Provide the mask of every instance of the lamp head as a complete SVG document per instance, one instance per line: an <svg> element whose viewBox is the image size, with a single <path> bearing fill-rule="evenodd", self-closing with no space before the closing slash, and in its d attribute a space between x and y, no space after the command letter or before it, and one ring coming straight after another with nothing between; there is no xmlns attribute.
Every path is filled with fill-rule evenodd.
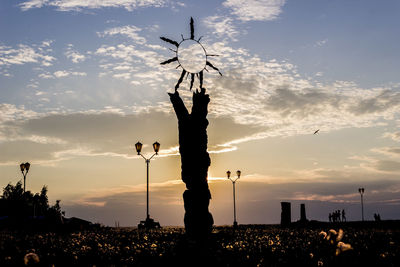
<svg viewBox="0 0 400 267"><path fill-rule="evenodd" d="M231 172L229 170L225 173L227 174L227 178L229 179L231 174Z"/></svg>
<svg viewBox="0 0 400 267"><path fill-rule="evenodd" d="M160 147L160 143L158 143L157 140L154 144L153 142L153 147L156 154L158 154Z"/></svg>
<svg viewBox="0 0 400 267"><path fill-rule="evenodd" d="M25 163L25 168L27 172L29 171L30 167L30 163L28 162Z"/></svg>
<svg viewBox="0 0 400 267"><path fill-rule="evenodd" d="M135 144L135 147L138 154L139 156L142 148L142 143L138 142Z"/></svg>
<svg viewBox="0 0 400 267"><path fill-rule="evenodd" d="M238 177L239 179L241 175L241 171L239 170L238 169L236 173Z"/></svg>
<svg viewBox="0 0 400 267"><path fill-rule="evenodd" d="M21 163L20 166L21 171L23 172L25 168L25 164L23 163Z"/></svg>

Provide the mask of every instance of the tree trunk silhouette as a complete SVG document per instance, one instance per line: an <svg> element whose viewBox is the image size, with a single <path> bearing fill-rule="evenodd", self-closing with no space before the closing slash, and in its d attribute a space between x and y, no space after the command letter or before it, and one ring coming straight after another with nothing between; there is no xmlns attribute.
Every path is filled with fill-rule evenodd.
<svg viewBox="0 0 400 267"><path fill-rule="evenodd" d="M179 139L179 151L181 155L181 176L183 181L186 185L187 190L183 194L185 213L184 221L187 234L196 239L201 239L205 238L211 233L213 222L213 218L208 208L211 197L207 181L208 171L210 164L210 158L207 149L207 131L208 121L206 117L208 113L207 108L210 100L209 95L205 94L205 90L203 87L200 92L197 91L193 93L193 102L192 111L190 115L177 91L174 93L169 93L171 102L173 106L178 119Z"/></svg>

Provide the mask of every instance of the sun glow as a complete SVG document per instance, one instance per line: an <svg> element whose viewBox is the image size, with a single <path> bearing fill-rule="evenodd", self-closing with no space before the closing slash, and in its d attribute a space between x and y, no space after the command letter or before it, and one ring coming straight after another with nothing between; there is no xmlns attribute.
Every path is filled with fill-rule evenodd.
<svg viewBox="0 0 400 267"><path fill-rule="evenodd" d="M208 173L208 177L207 179L209 182L216 181L226 180L228 178L224 177L216 177L212 176L211 172Z"/></svg>

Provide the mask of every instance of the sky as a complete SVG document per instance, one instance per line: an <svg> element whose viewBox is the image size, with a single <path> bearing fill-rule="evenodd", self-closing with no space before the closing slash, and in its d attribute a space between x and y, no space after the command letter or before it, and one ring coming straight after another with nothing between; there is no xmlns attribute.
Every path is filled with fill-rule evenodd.
<svg viewBox="0 0 400 267"><path fill-rule="evenodd" d="M175 56L171 45L160 40L161 35L177 41L190 37L189 18L194 18L195 33L208 53L220 55L209 59L224 75L211 70L205 73L204 85L211 99L209 106L208 149L210 155L209 184L212 196L210 207L216 225L232 224L233 218L232 183L226 179L226 171L241 170L242 174L236 185L237 219L240 224L280 223L280 201L292 202L292 221L300 218L300 203L306 203L307 219L328 220L328 212L345 209L348 220L361 220L361 211L359 187L365 188L364 201L365 218L372 221L374 213L380 213L382 219L400 219L400 102L399 1L347 0L265 0L185 1L163 0L1 0L0 9L0 185L14 184L23 178L18 164L29 161L32 165L27 177L27 189L37 193L43 185L47 185L50 204L59 199L67 217L77 217L112 226L118 221L121 226L134 226L146 217L146 164L133 147L138 140L143 143L143 156L153 155L152 143L158 141L161 145L160 153L150 162L150 216L164 225L183 225L184 210L182 196L185 186L180 177L177 120L167 93L173 91L181 71L172 64L159 65L163 61ZM187 107L191 106L190 80L184 80L179 90Z"/></svg>

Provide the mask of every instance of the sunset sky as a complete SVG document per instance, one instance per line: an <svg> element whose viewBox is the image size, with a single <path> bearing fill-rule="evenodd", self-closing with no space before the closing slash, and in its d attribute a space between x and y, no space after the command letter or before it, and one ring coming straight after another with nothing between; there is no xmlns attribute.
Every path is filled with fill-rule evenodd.
<svg viewBox="0 0 400 267"><path fill-rule="evenodd" d="M211 62L222 71L222 78L215 70L205 74L204 84L211 99L209 110L208 147L212 162L209 171L209 183L212 195L210 209L217 225L231 224L233 220L232 184L226 177L226 171L242 170L242 176L237 183L237 219L239 223L280 223L280 201L292 201L292 220L299 219L300 203L306 203L308 219L327 220L329 211L345 208L348 220L361 220L359 187L365 187L365 218L372 221L374 213L380 213L382 219L400 219L400 33L400 2L396 0L379 1L375 0L228 0L224 1L124 0L1 0L0 8L0 186L5 187L9 182L13 184L22 179L18 164L29 161L32 165L27 177L27 189L37 193L44 184L48 186L50 204L59 199L67 217L73 216L113 226L116 220L123 226L134 226L146 217L146 166L144 160L135 154L134 143L142 141L144 156L152 156L152 142L158 141L161 145L160 156L155 156L150 165L150 215L162 225L183 225L183 192L185 187L180 178L177 121L167 94L172 92L181 72L173 64L162 66L158 63L174 56L170 46L158 38L164 36L177 41L190 36L189 23L191 15L195 21L195 34L210 54L219 54ZM188 107L192 104L188 80L184 80L179 91Z"/></svg>

